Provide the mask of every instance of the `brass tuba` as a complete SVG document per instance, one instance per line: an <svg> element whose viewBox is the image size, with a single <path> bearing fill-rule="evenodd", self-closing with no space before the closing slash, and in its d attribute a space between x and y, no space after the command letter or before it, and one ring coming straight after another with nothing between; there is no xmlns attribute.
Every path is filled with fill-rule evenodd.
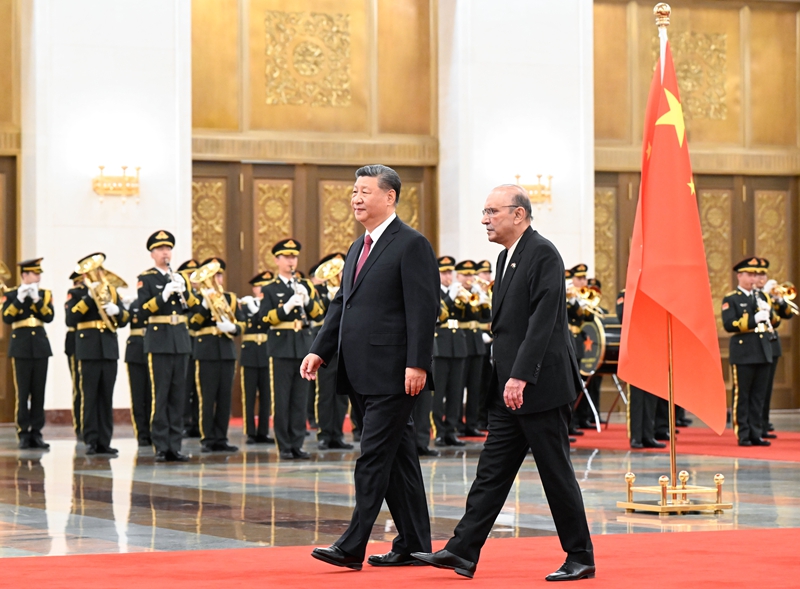
<svg viewBox="0 0 800 589"><path fill-rule="evenodd" d="M318 266L314 273L315 278L327 283L328 290L331 300L336 295L341 285L341 275L345 262L341 257L334 257Z"/></svg>
<svg viewBox="0 0 800 589"><path fill-rule="evenodd" d="M216 282L215 277L220 269L220 264L215 260L211 261L192 272L189 278L190 282L199 286L200 292L207 304L213 318L215 322L220 322L226 319L232 323L236 322L235 313L231 308L225 295L221 285Z"/></svg>
<svg viewBox="0 0 800 589"><path fill-rule="evenodd" d="M98 311L105 326L113 333L117 327L116 320L107 315L104 306L113 302L112 283L120 284L120 288L128 286L120 277L104 268L105 254L97 253L84 258L77 266L75 272L83 276L85 285L97 307Z"/></svg>
<svg viewBox="0 0 800 589"><path fill-rule="evenodd" d="M6 282L12 278L12 274L4 262L0 261L0 294L5 294L11 288L7 286Z"/></svg>

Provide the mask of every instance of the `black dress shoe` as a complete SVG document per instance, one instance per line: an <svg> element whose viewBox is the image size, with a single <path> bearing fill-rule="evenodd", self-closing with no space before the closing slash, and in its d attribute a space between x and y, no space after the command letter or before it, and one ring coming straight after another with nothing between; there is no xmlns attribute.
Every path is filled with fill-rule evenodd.
<svg viewBox="0 0 800 589"><path fill-rule="evenodd" d="M96 453L100 455L106 455L114 457L118 456L118 450L114 448L101 446L96 446Z"/></svg>
<svg viewBox="0 0 800 589"><path fill-rule="evenodd" d="M40 436L33 438L30 443L30 447L36 449L49 450L51 446L45 442Z"/></svg>
<svg viewBox="0 0 800 589"><path fill-rule="evenodd" d="M749 440L739 440L738 443L739 446L751 446L754 444Z"/></svg>
<svg viewBox="0 0 800 589"><path fill-rule="evenodd" d="M284 450L286 451L281 451L279 455L281 459L288 460L293 460L294 456L291 450Z"/></svg>
<svg viewBox="0 0 800 589"><path fill-rule="evenodd" d="M220 442L214 445L214 450L224 452L230 452L228 453L238 452L239 448L237 446L231 445L226 442Z"/></svg>
<svg viewBox="0 0 800 589"><path fill-rule="evenodd" d="M645 447L643 443L640 441L635 439L631 439L630 442L630 447L634 449L641 449Z"/></svg>
<svg viewBox="0 0 800 589"><path fill-rule="evenodd" d="M676 425L679 427L689 427L693 422L693 420L689 418L685 418L681 419L676 419Z"/></svg>
<svg viewBox="0 0 800 589"><path fill-rule="evenodd" d="M296 459L309 459L311 458L311 454L302 450L303 449L294 449L294 447L291 451L292 456Z"/></svg>
<svg viewBox="0 0 800 589"><path fill-rule="evenodd" d="M201 437L201 433L198 428L191 428L187 433L187 437L190 438L199 438Z"/></svg>
<svg viewBox="0 0 800 589"><path fill-rule="evenodd" d="M361 570L363 565L362 561L356 557L344 553L337 545L333 545L327 548L316 548L311 552L312 557L332 565L348 568L355 570Z"/></svg>
<svg viewBox="0 0 800 589"><path fill-rule="evenodd" d="M767 432L768 433L763 433L761 437L765 439L776 439L778 436L775 434Z"/></svg>
<svg viewBox="0 0 800 589"><path fill-rule="evenodd" d="M574 428L570 428L568 432L570 436L583 436L585 432L576 429Z"/></svg>
<svg viewBox="0 0 800 589"><path fill-rule="evenodd" d="M568 439L569 443L576 443L577 441L577 439L573 437L569 437Z"/></svg>
<svg viewBox="0 0 800 589"><path fill-rule="evenodd" d="M658 441L654 439L643 439L642 444L644 448L658 448L662 449L666 447L666 444Z"/></svg>
<svg viewBox="0 0 800 589"><path fill-rule="evenodd" d="M152 445L152 442L150 438L143 437L139 439L138 440L138 446L141 447L147 447Z"/></svg>
<svg viewBox="0 0 800 589"><path fill-rule="evenodd" d="M323 439L318 441L318 449L323 450L331 449L330 448L330 442L327 440Z"/></svg>
<svg viewBox="0 0 800 589"><path fill-rule="evenodd" d="M414 558L408 554L402 554L391 551L385 554L368 556L368 565L379 567L402 566L418 566L423 564L421 561Z"/></svg>
<svg viewBox="0 0 800 589"><path fill-rule="evenodd" d="M257 443L256 436L250 435L248 435L245 443L248 445L253 445Z"/></svg>
<svg viewBox="0 0 800 589"><path fill-rule="evenodd" d="M155 462L157 462L162 463L167 462L167 453L162 451L156 453L155 458Z"/></svg>
<svg viewBox="0 0 800 589"><path fill-rule="evenodd" d="M759 438L755 438L751 440L751 444L754 446L770 446L771 444L772 443L767 440L766 440Z"/></svg>
<svg viewBox="0 0 800 589"><path fill-rule="evenodd" d="M465 442L461 441L454 433L450 435L444 437L445 444L449 446L462 447L466 445Z"/></svg>
<svg viewBox="0 0 800 589"><path fill-rule="evenodd" d="M354 446L342 440L331 440L328 444L329 448L336 449L350 450L354 448Z"/></svg>
<svg viewBox="0 0 800 589"><path fill-rule="evenodd" d="M90 456L99 454L98 449L94 444L90 444L86 446L85 455Z"/></svg>
<svg viewBox="0 0 800 589"><path fill-rule="evenodd" d="M656 433L654 436L655 440L668 441L669 441L670 438L669 433Z"/></svg>
<svg viewBox="0 0 800 589"><path fill-rule="evenodd" d="M257 435L255 438L257 444L274 444L275 440L267 435Z"/></svg>
<svg viewBox="0 0 800 589"><path fill-rule="evenodd" d="M557 571L545 577L545 581L569 581L583 579L585 578L590 579L595 577L596 569L594 565L586 565L570 561L566 561Z"/></svg>
<svg viewBox="0 0 800 589"><path fill-rule="evenodd" d="M440 436L440 437L435 438L434 443L437 447L443 447L447 446L447 444L444 438Z"/></svg>
<svg viewBox="0 0 800 589"><path fill-rule="evenodd" d="M172 462L189 462L189 456L177 451L167 453L167 461Z"/></svg>
<svg viewBox="0 0 800 589"><path fill-rule="evenodd" d="M773 424L771 423L769 423L767 428L769 432L771 432L775 429Z"/></svg>
<svg viewBox="0 0 800 589"><path fill-rule="evenodd" d="M215 451L215 446L211 444L201 444L201 453L210 453L214 451Z"/></svg>
<svg viewBox="0 0 800 589"><path fill-rule="evenodd" d="M476 563L466 560L443 549L437 552L433 553L415 552L411 554L412 557L437 568L449 569L453 570L458 574L469 578L473 578L476 568Z"/></svg>
<svg viewBox="0 0 800 589"><path fill-rule="evenodd" d="M472 427L466 427L463 433L464 437L485 437L485 433L476 428Z"/></svg>
<svg viewBox="0 0 800 589"><path fill-rule="evenodd" d="M438 451L431 449L427 447L417 447L418 456L423 457L438 457L441 455Z"/></svg>

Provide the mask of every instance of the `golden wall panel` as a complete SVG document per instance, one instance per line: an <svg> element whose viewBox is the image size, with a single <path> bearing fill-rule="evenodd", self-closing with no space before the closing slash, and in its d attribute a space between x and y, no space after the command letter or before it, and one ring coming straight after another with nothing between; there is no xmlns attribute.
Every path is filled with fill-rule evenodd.
<svg viewBox="0 0 800 589"><path fill-rule="evenodd" d="M381 133L415 134L426 135L431 134L431 42L430 0L394 0L378 2L377 58L378 62L378 128Z"/></svg>
<svg viewBox="0 0 800 589"><path fill-rule="evenodd" d="M367 14L364 1L350 0L251 0L249 6L250 122L253 129L341 132L368 132L368 89L368 37Z"/></svg>
<svg viewBox="0 0 800 589"><path fill-rule="evenodd" d="M225 245L226 213L226 178L204 178L193 180L192 185L192 256L199 261L214 256L220 256L224 258L226 254Z"/></svg>
<svg viewBox="0 0 800 589"><path fill-rule="evenodd" d="M731 287L732 246L731 242L732 204L733 191L726 189L699 190L699 210L705 250L707 260L710 284L717 322L718 331L723 332L721 317L721 304L722 300Z"/></svg>
<svg viewBox="0 0 800 589"><path fill-rule="evenodd" d="M789 215L788 200L788 192L779 190L754 190L756 225L755 255L770 259L770 276L781 282L791 280L790 271L790 258L787 219Z"/></svg>
<svg viewBox="0 0 800 589"><path fill-rule="evenodd" d="M750 45L751 73L750 95L751 99L751 142L756 145L772 145L795 146L797 142L797 42L795 12L772 10L753 9L751 13L751 41Z"/></svg>
<svg viewBox="0 0 800 589"><path fill-rule="evenodd" d="M320 202L320 258L336 252L346 253L356 237L356 224L350 203L353 191L353 183L337 181L319 181L318 190Z"/></svg>
<svg viewBox="0 0 800 589"><path fill-rule="evenodd" d="M0 123L15 123L15 104L18 90L15 86L15 69L14 65L15 59L15 41L14 28L15 24L14 11L14 0L0 0Z"/></svg>
<svg viewBox="0 0 800 589"><path fill-rule="evenodd" d="M422 183L413 183L409 182L402 185L400 201L397 203L396 212L397 216L405 223L416 230L420 230L420 203L423 196L423 190L424 188Z"/></svg>
<svg viewBox="0 0 800 589"><path fill-rule="evenodd" d="M627 21L627 6L620 3L610 4L594 2L594 83L595 117L595 138L601 140L624 140L631 141L631 104L629 72Z"/></svg>
<svg viewBox="0 0 800 589"><path fill-rule="evenodd" d="M617 235L618 231L617 214L617 189L612 187L599 187L595 187L595 258L594 262L595 270L594 276L601 281L602 288L607 302L603 304L611 313L615 313L614 306L610 301L614 301L616 296L620 289L617 283Z"/></svg>
<svg viewBox="0 0 800 589"><path fill-rule="evenodd" d="M238 0L192 0L192 116L194 128L234 130L239 129L239 90L240 86Z"/></svg>
<svg viewBox="0 0 800 589"><path fill-rule="evenodd" d="M277 241L291 237L293 233L292 215L293 181L285 179L255 179L253 185L255 210L253 215L255 240L259 269L266 269L275 270L274 258L271 252L272 247Z"/></svg>

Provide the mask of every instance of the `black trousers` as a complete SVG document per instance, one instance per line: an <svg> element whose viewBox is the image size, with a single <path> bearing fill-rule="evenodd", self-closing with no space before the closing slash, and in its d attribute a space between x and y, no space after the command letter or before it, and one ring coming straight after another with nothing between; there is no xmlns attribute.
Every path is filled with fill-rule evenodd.
<svg viewBox="0 0 800 589"><path fill-rule="evenodd" d="M195 376L197 367L196 365L197 361L190 357L187 363L187 369L184 408L184 412L183 429L188 432L193 430L198 432L199 428L199 398L197 389Z"/></svg>
<svg viewBox="0 0 800 589"><path fill-rule="evenodd" d="M484 355L476 355L467 357L465 364L464 382L466 387L466 401L464 407L464 425L469 428L477 428L479 421L482 376L485 357ZM459 420L458 428L462 430L462 425Z"/></svg>
<svg viewBox="0 0 800 589"><path fill-rule="evenodd" d="M47 374L48 358L27 359L21 358L11 358L16 397L16 424L19 440L29 439L40 435L45 423L44 404L44 398Z"/></svg>
<svg viewBox="0 0 800 589"><path fill-rule="evenodd" d="M351 397L352 404L358 407L363 416L363 427L361 441L361 454L356 462L354 475L355 491L355 506L349 527L335 543L345 552L363 560L371 532L385 499L398 531L391 550L404 555L418 551L431 553L430 524L423 480L416 448L414 427L411 414L417 398L409 395L361 395L355 392Z"/></svg>
<svg viewBox="0 0 800 589"><path fill-rule="evenodd" d="M463 399L464 384L465 358L456 358L434 357L433 362L434 395L432 409L435 436L440 437L455 434L461 414Z"/></svg>
<svg viewBox="0 0 800 589"><path fill-rule="evenodd" d="M199 402L199 424L202 444L211 446L228 441L227 435L231 412L233 382L235 375L235 360L197 360L195 376Z"/></svg>
<svg viewBox="0 0 800 589"><path fill-rule="evenodd" d="M418 399L414 406L412 414L416 436L416 444L417 448L428 448L431 437L431 424L432 418L431 409L433 401L433 391L423 391L418 395Z"/></svg>
<svg viewBox="0 0 800 589"><path fill-rule="evenodd" d="M240 370L243 401L243 418L244 432L246 436L267 436L269 432L269 419L272 402L271 396L270 377L269 367L246 367L242 366ZM256 414L255 407L258 399L258 422L256 425Z"/></svg>
<svg viewBox="0 0 800 589"><path fill-rule="evenodd" d="M769 420L770 407L775 375L780 356L773 356L773 360L771 364L770 373L769 372L767 391L766 389L761 421L761 431L762 435L768 431L770 421Z"/></svg>
<svg viewBox="0 0 800 589"><path fill-rule="evenodd" d="M187 367L189 360L189 354L151 354L147 355L150 374L152 401L150 430L153 444L157 452L179 452L181 448L182 438L184 403L186 395L186 383Z"/></svg>
<svg viewBox="0 0 800 589"><path fill-rule="evenodd" d="M588 400L587 401L585 393L581 399L575 412L577 420L579 424L594 423L595 419ZM589 395L599 415L600 413L600 391L602 383L602 375L594 375L589 381L586 387Z"/></svg>
<svg viewBox="0 0 800 589"><path fill-rule="evenodd" d="M315 410L316 416L316 421L319 425L318 440L333 441L343 441L343 425L349 403L349 396L336 394L338 366L338 354L335 354L325 367L318 371L316 380L311 383L315 384L316 402Z"/></svg>
<svg viewBox="0 0 800 589"><path fill-rule="evenodd" d="M72 385L72 406L73 428L77 437L82 437L82 429L81 412L82 398L79 383L79 374L78 363L74 355L67 356L70 370Z"/></svg>
<svg viewBox="0 0 800 589"><path fill-rule="evenodd" d="M96 359L92 360L79 360L80 386L83 401L82 412L83 435L86 445L105 448L109 448L113 432L113 392L118 370L118 361L107 359Z"/></svg>
<svg viewBox="0 0 800 589"><path fill-rule="evenodd" d="M306 414L307 422L311 425L319 425L317 421L317 403L318 385L316 381L306 381L307 388L306 399Z"/></svg>
<svg viewBox="0 0 800 589"><path fill-rule="evenodd" d="M627 420L628 424L628 435L629 439L638 441L654 439L655 433L655 414L658 397L630 384L628 390Z"/></svg>
<svg viewBox="0 0 800 589"><path fill-rule="evenodd" d="M733 376L733 406L732 415L734 431L739 441L760 439L762 434L761 425L763 414L764 400L766 395L772 363L761 363L757 364L732 364Z"/></svg>
<svg viewBox="0 0 800 589"><path fill-rule="evenodd" d="M529 450L532 451L563 550L567 553L567 560L589 565L594 564L593 549L580 488L575 477L569 454L568 430L571 411L569 404L550 410L532 414L514 415L501 405L498 397L489 410L489 433L479 460L475 479L468 495L465 514L455 528L454 535L445 546L448 551L472 562L477 562L482 548L507 498L519 469Z"/></svg>
<svg viewBox="0 0 800 589"><path fill-rule="evenodd" d="M131 411L134 433L138 441L150 441L151 437L150 430L150 416L152 409L152 397L148 366L141 363L127 363L128 376L131 395Z"/></svg>
<svg viewBox="0 0 800 589"><path fill-rule="evenodd" d="M279 451L300 450L305 440L306 423L307 383L300 375L301 359L270 358L273 389L272 393L274 402L273 427Z"/></svg>
<svg viewBox="0 0 800 589"><path fill-rule="evenodd" d="M478 424L485 427L488 422L488 409L490 404L490 398L492 371L491 346L487 346L487 351L482 360L481 387Z"/></svg>

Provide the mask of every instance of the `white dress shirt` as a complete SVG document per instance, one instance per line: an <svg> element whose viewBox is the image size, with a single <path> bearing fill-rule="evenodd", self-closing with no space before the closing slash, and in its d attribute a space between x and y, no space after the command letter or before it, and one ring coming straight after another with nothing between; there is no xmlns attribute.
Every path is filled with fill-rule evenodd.
<svg viewBox="0 0 800 589"><path fill-rule="evenodd" d="M396 217L396 213L392 213L389 217L371 232L366 230L365 235L369 235L372 239L372 243L370 253L374 248L377 242L385 231L388 226ZM359 260L363 252L364 246L362 246L362 250L359 254Z"/></svg>

